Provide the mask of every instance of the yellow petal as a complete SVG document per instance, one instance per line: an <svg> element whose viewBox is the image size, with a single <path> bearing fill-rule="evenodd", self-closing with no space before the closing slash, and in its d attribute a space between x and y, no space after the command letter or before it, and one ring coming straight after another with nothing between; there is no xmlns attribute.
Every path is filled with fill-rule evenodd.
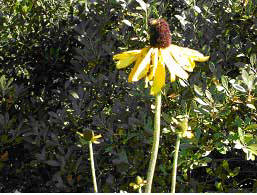
<svg viewBox="0 0 257 195"><path fill-rule="evenodd" d="M159 59L158 63L154 77L153 86L152 84L151 91L151 95L155 95L159 92L160 92L162 88L165 84L165 67L163 61L162 56L159 50L160 55L159 53Z"/></svg>
<svg viewBox="0 0 257 195"><path fill-rule="evenodd" d="M116 64L116 68L119 69L125 68L134 62L136 59L141 50L131 50L133 51L122 52L124 53L114 55L113 58L114 60L118 60L118 62Z"/></svg>
<svg viewBox="0 0 257 195"><path fill-rule="evenodd" d="M173 50L178 50L181 54L182 52L182 55L190 56L203 57L204 57L204 55L198 51L197 50L189 49L191 48L180 47L176 45L171 44L169 48Z"/></svg>
<svg viewBox="0 0 257 195"><path fill-rule="evenodd" d="M129 77L128 81L130 82L134 81L138 81L139 79L140 74L144 71L148 64L150 64L150 56L153 49L154 48L144 48L138 56L136 62L136 63L131 72L129 76Z"/></svg>
<svg viewBox="0 0 257 195"><path fill-rule="evenodd" d="M185 70L189 72L193 72L194 66L195 68L195 62L191 59L195 59L195 57L189 56L184 54L183 51L184 49L188 49L187 48L179 47L175 45L171 45L168 49L170 52L170 53L175 61Z"/></svg>
<svg viewBox="0 0 257 195"><path fill-rule="evenodd" d="M186 54L185 56L182 50L184 49L181 47L179 47L174 45L170 45L168 49L170 52L170 53L176 62L182 66L189 66L190 64L189 59L188 61L188 57Z"/></svg>
<svg viewBox="0 0 257 195"><path fill-rule="evenodd" d="M92 137L95 139L97 139L102 137L102 135L100 134Z"/></svg>
<svg viewBox="0 0 257 195"><path fill-rule="evenodd" d="M189 75L188 74L173 58L170 54L169 49L161 49L162 55L164 59L164 63L165 63L171 75L175 75L174 74L179 77L183 79L187 79Z"/></svg>
<svg viewBox="0 0 257 195"><path fill-rule="evenodd" d="M116 53L113 57L114 60L118 60L126 58L130 56L134 56L138 55L141 51L142 50L130 50L132 51L128 51L117 54Z"/></svg>
<svg viewBox="0 0 257 195"><path fill-rule="evenodd" d="M138 81L139 80L144 77L146 77L147 73L148 74L150 67L150 60L149 62L145 68L140 74L138 77Z"/></svg>
<svg viewBox="0 0 257 195"><path fill-rule="evenodd" d="M170 80L171 82L175 82L176 78L176 75L172 72L170 72Z"/></svg>
<svg viewBox="0 0 257 195"><path fill-rule="evenodd" d="M130 56L130 57L120 60L116 63L116 68L119 69L125 68L131 64L136 60L136 56Z"/></svg>
<svg viewBox="0 0 257 195"><path fill-rule="evenodd" d="M200 62L204 62L209 60L210 56L205 56L203 57L194 57L194 61Z"/></svg>
<svg viewBox="0 0 257 195"><path fill-rule="evenodd" d="M155 74L157 68L158 62L158 48L154 48L152 53L151 58L152 67L150 69L150 74L148 75L148 79L150 82L153 78L153 77Z"/></svg>
<svg viewBox="0 0 257 195"><path fill-rule="evenodd" d="M195 69L195 64L194 59L189 57L188 59L189 63L189 65L183 66L183 69L189 72L193 72L194 67Z"/></svg>
<svg viewBox="0 0 257 195"><path fill-rule="evenodd" d="M209 58L209 56L205 56L201 53L199 51L183 47L180 47L176 45L171 44L169 47L169 49L176 61L182 65L189 66L188 61L189 58L193 58L195 60L193 61L203 62L207 61Z"/></svg>

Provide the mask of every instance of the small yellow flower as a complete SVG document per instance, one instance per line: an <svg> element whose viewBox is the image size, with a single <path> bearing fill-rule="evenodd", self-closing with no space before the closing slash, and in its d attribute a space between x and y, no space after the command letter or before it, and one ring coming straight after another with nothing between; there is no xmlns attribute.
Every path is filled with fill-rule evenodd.
<svg viewBox="0 0 257 195"><path fill-rule="evenodd" d="M94 135L94 132L90 130L91 131L87 131L83 133L77 132L76 132L79 136L83 138L87 141L90 141L95 144L99 144L100 142L97 140L103 136L101 134L97 135Z"/></svg>
<svg viewBox="0 0 257 195"><path fill-rule="evenodd" d="M151 88L151 95L156 95L162 88L165 84L165 65L168 70L170 75L170 81L173 82L176 80L176 76L182 79L188 79L189 75L187 72L192 72L195 66L195 62L204 62L208 60L210 56L205 56L201 53L195 50L178 46L171 43L170 31L167 22L163 19L159 19L157 20L153 20L150 22L151 26L150 41L151 46L138 50L127 51L119 54L114 55L113 59L117 61L116 65L117 69L125 68L131 64L135 62L135 65L132 70L127 81L134 82L139 80L144 77L146 82L153 81Z"/></svg>

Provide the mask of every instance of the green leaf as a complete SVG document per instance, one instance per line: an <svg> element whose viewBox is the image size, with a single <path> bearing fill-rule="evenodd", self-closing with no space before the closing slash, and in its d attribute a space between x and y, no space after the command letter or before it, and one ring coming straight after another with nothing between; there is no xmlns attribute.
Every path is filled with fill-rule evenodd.
<svg viewBox="0 0 257 195"><path fill-rule="evenodd" d="M132 25L133 24L129 21L125 19L122 21L122 22L126 24L126 25L131 27Z"/></svg>
<svg viewBox="0 0 257 195"><path fill-rule="evenodd" d="M210 168L206 168L207 175L208 174L212 176L216 176L215 175L212 169Z"/></svg>
<svg viewBox="0 0 257 195"><path fill-rule="evenodd" d="M172 119L170 115L164 112L163 111L162 116L165 122L167 122L169 125L172 121Z"/></svg>
<svg viewBox="0 0 257 195"><path fill-rule="evenodd" d="M224 189L221 182L217 182L216 181L215 186L219 191L223 191Z"/></svg>
<svg viewBox="0 0 257 195"><path fill-rule="evenodd" d="M212 62L209 63L209 68L212 73L216 71L216 68L214 63Z"/></svg>
<svg viewBox="0 0 257 195"><path fill-rule="evenodd" d="M182 87L186 87L190 85L189 84L186 80L180 79L179 78L179 82Z"/></svg>
<svg viewBox="0 0 257 195"><path fill-rule="evenodd" d="M228 161L227 160L223 160L222 165L223 168L229 172L230 171Z"/></svg>
<svg viewBox="0 0 257 195"><path fill-rule="evenodd" d="M79 99L79 97L77 93L73 91L70 92L70 93L75 99Z"/></svg>
<svg viewBox="0 0 257 195"><path fill-rule="evenodd" d="M245 105L251 109L256 110L255 106L252 104L247 104Z"/></svg>
<svg viewBox="0 0 257 195"><path fill-rule="evenodd" d="M244 135L243 131L239 126L238 130L239 138L242 144L245 144Z"/></svg>
<svg viewBox="0 0 257 195"><path fill-rule="evenodd" d="M256 54L254 52L250 57L250 61L251 65L255 65L256 63Z"/></svg>
<svg viewBox="0 0 257 195"><path fill-rule="evenodd" d="M205 92L206 97L212 102L214 102L213 97L212 99L212 95L207 89Z"/></svg>
<svg viewBox="0 0 257 195"><path fill-rule="evenodd" d="M232 177L234 177L238 175L240 171L240 167L236 167L232 172L229 172L229 175Z"/></svg>
<svg viewBox="0 0 257 195"><path fill-rule="evenodd" d="M0 89L5 90L6 80L5 75L2 75L0 79Z"/></svg>
<svg viewBox="0 0 257 195"><path fill-rule="evenodd" d="M147 4L142 0L136 0L139 4L142 9L146 12L147 12Z"/></svg>
<svg viewBox="0 0 257 195"><path fill-rule="evenodd" d="M242 78L245 84L248 85L249 79L249 75L246 70L242 70Z"/></svg>
<svg viewBox="0 0 257 195"><path fill-rule="evenodd" d="M59 166L62 164L58 161L54 160L47 160L49 161L45 161L45 163L51 166Z"/></svg>
<svg viewBox="0 0 257 195"><path fill-rule="evenodd" d="M237 90L242 92L246 92L245 88L238 84L232 84L233 87Z"/></svg>
<svg viewBox="0 0 257 195"><path fill-rule="evenodd" d="M250 144L253 139L253 135L249 133L248 133L244 135L244 142L246 145Z"/></svg>
<svg viewBox="0 0 257 195"><path fill-rule="evenodd" d="M252 124L247 126L246 126L245 130L257 130L257 124Z"/></svg>
<svg viewBox="0 0 257 195"><path fill-rule="evenodd" d="M228 90L228 78L227 77L222 75L221 77L221 81L224 88Z"/></svg>
<svg viewBox="0 0 257 195"><path fill-rule="evenodd" d="M257 155L257 144L250 144L252 145L248 145L247 148L255 155Z"/></svg>
<svg viewBox="0 0 257 195"><path fill-rule="evenodd" d="M203 96L203 94L202 90L199 86L195 85L194 86L194 90L199 96Z"/></svg>
<svg viewBox="0 0 257 195"><path fill-rule="evenodd" d="M200 104L206 106L210 105L201 99L197 97L194 99Z"/></svg>

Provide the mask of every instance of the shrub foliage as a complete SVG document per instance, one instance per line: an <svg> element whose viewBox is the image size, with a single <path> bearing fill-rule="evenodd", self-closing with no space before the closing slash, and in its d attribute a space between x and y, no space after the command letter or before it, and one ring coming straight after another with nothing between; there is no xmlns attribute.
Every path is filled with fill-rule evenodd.
<svg viewBox="0 0 257 195"><path fill-rule="evenodd" d="M255 155L257 155L256 75L257 67L256 53L257 19L257 1L209 0L179 0L169 1L151 0L147 1L101 0L97 1L37 0L1 0L0 17L0 192L93 192L88 149L76 133L91 130L103 136L100 144L94 145L96 170L99 192L107 192L134 191L129 185L138 175L145 178L150 156L153 126L153 109L154 99L144 87L144 82L133 84L127 82L128 70L115 70L115 65L112 59L113 54L125 50L141 48L150 42L146 24L150 18L163 17L169 22L172 33L172 43L196 49L211 57L210 61L198 66L187 82L181 80L171 84L167 84L163 90L161 143L154 180L153 192L169 192L171 175L173 153L175 141L174 122L180 115L189 114L189 125L194 135L192 139L183 139L179 155L177 192L257 192Z"/></svg>

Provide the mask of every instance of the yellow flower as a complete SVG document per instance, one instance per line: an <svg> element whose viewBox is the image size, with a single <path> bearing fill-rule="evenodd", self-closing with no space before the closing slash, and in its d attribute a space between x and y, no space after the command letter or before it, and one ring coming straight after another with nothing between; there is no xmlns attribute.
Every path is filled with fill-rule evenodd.
<svg viewBox="0 0 257 195"><path fill-rule="evenodd" d="M189 75L187 72L192 72L195 66L195 62L204 62L208 60L210 56L205 56L201 53L195 50L178 46L170 43L171 41L169 27L167 23L164 19L152 20L151 23L152 27L154 30L151 35L151 41L150 39L151 46L138 50L127 51L113 56L113 60L117 60L116 66L118 70L124 68L135 62L135 65L132 70L127 81L132 82L137 81L145 77L146 83L153 81L151 88L151 95L156 95L162 88L165 84L165 65L168 70L170 75L170 81L173 82L176 80L176 76L182 79L188 79Z"/></svg>
<svg viewBox="0 0 257 195"><path fill-rule="evenodd" d="M95 144L99 144L100 142L97 140L103 136L101 134L97 135L94 135L94 132L90 130L83 133L77 132L76 132L79 136L85 139L85 141L90 141Z"/></svg>

